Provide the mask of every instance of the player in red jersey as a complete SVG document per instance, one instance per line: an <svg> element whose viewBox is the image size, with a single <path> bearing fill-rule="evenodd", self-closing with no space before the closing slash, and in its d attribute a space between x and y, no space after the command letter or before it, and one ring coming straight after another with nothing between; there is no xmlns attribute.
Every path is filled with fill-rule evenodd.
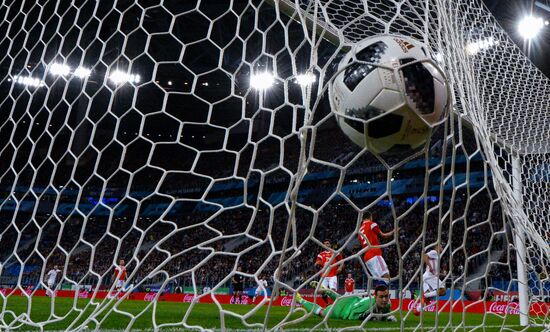
<svg viewBox="0 0 550 332"><path fill-rule="evenodd" d="M382 251L380 247L379 236L385 238L391 238L395 232L399 232L399 227L386 233L382 232L378 224L372 221L372 215L368 214L360 227L358 237L362 247L364 248L368 247L368 249L364 255L364 260L369 271L375 279L378 279L388 283L390 278L388 267L382 255Z"/></svg>
<svg viewBox="0 0 550 332"><path fill-rule="evenodd" d="M115 287L116 291L118 291L123 287L126 280L127 273L125 265L125 261L121 259L119 262L119 265L115 267L114 279L115 281Z"/></svg>
<svg viewBox="0 0 550 332"><path fill-rule="evenodd" d="M337 276L341 271L343 267L343 263L337 264L343 259L340 253L331 261L334 254L332 250L325 250L318 255L314 264L318 266L322 269L326 269L322 276L322 284L325 288L337 291ZM330 240L327 239L323 242L326 247L331 248ZM332 265L332 268L328 269L328 265Z"/></svg>
<svg viewBox="0 0 550 332"><path fill-rule="evenodd" d="M355 281L353 278L351 273L348 273L347 277L345 280L345 294L343 295L353 295L355 290Z"/></svg>

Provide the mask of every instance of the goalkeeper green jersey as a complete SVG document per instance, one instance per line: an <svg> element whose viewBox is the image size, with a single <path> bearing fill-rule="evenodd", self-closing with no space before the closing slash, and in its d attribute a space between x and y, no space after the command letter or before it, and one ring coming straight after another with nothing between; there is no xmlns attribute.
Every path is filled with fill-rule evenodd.
<svg viewBox="0 0 550 332"><path fill-rule="evenodd" d="M354 296L353 297L341 298L335 304L327 306L325 313L330 313L330 318L339 319L358 320L372 312L377 313L390 313L392 304L388 303L387 307L380 310L376 310L375 301L374 297L367 297L363 298Z"/></svg>

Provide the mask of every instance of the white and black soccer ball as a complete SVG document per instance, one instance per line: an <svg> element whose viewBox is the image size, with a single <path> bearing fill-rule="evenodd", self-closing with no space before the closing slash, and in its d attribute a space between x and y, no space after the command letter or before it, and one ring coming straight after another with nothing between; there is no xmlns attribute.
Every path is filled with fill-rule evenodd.
<svg viewBox="0 0 550 332"><path fill-rule="evenodd" d="M329 90L332 109L342 130L353 142L375 154L401 152L418 149L426 145L434 127L446 119L450 106L450 93L447 81L442 71L430 57L424 44L411 38L394 35L380 35L365 39L355 44L340 62L337 73Z"/></svg>

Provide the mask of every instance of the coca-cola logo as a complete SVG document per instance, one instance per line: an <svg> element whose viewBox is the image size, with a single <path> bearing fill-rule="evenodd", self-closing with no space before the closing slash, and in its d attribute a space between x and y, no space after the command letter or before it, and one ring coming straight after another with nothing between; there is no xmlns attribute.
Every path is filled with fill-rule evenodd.
<svg viewBox="0 0 550 332"><path fill-rule="evenodd" d="M195 299L194 295L189 294L185 294L183 298L183 302L189 303L193 302L194 298Z"/></svg>
<svg viewBox="0 0 550 332"><path fill-rule="evenodd" d="M292 297L286 296L288 297L285 297L281 298L281 303L280 301L281 306L291 306L292 304Z"/></svg>
<svg viewBox="0 0 550 332"><path fill-rule="evenodd" d="M230 304L248 304L249 302L249 297L245 295L243 295L240 300L234 296L232 296L230 300Z"/></svg>
<svg viewBox="0 0 550 332"><path fill-rule="evenodd" d="M419 301L413 300L408 303L408 311L411 311L415 309L424 311L425 312L435 312L436 310L436 302L434 301L429 302L428 304L421 308L421 305Z"/></svg>
<svg viewBox="0 0 550 332"><path fill-rule="evenodd" d="M86 291L80 291L78 294L78 298L88 298L89 293Z"/></svg>
<svg viewBox="0 0 550 332"><path fill-rule="evenodd" d="M151 292L146 294L145 293L144 300L145 301L153 301L155 299L156 293Z"/></svg>
<svg viewBox="0 0 550 332"><path fill-rule="evenodd" d="M520 313L519 307L517 303L504 303L492 302L489 308L489 312L499 314L508 314L519 315Z"/></svg>

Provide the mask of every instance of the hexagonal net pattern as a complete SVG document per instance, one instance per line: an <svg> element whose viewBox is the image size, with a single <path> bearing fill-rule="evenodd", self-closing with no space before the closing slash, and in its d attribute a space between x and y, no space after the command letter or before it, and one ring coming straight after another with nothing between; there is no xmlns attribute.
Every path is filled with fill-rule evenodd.
<svg viewBox="0 0 550 332"><path fill-rule="evenodd" d="M522 287L528 291L529 323L549 324L550 309L542 301L549 295L550 235L548 137L549 81L520 54L486 9L472 0L237 0L227 1L187 0L45 1L4 1L0 8L0 329L76 330L131 329L217 330L367 328L473 328L491 325L502 329L519 324L517 305L492 301L513 298ZM425 149L409 154L375 155L353 144L339 128L331 112L327 90L341 58L354 42L382 33L401 34L423 41L443 68L454 93L454 111L446 123L435 129ZM323 279L330 267L338 268L340 287L348 273L355 279L356 296L370 296L377 283L389 284L392 306L387 310L368 310L352 320L335 310L347 297L339 297L330 309L321 309L333 301L319 298L323 290L309 281ZM372 246L361 247L360 226L370 216L386 236L379 246L392 279L376 278L363 256ZM426 272L436 269L449 295L424 306L412 301L412 294L426 285ZM439 244L443 244L436 267L424 265L424 255ZM455 320L448 313L450 307L462 314L480 307L474 319ZM320 252L332 257L325 264L317 259ZM416 306L424 313L417 319L412 312Z"/></svg>

